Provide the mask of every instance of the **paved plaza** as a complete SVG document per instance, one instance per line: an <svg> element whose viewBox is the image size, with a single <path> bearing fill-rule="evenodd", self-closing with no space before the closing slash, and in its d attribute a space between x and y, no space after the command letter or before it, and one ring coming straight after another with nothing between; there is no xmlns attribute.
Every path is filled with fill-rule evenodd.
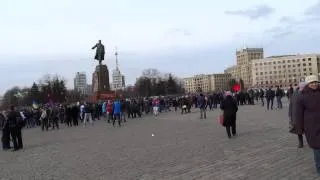
<svg viewBox="0 0 320 180"><path fill-rule="evenodd" d="M216 118L219 114L218 110L208 112L206 120L200 120L198 110L193 109L193 113L184 115L177 112L163 113L159 117L145 116L140 119L131 119L120 128L115 128L101 120L96 122L94 126L71 128L64 127L57 131L42 132L38 129L24 130L23 134L25 150L16 152L0 152L0 179L24 180L31 179L43 180L48 179L54 179L65 180L69 179L80 180L84 179L103 180L150 180L154 179L171 180L198 180L202 179L209 180L247 179L258 180L292 180L299 179L304 180L317 179L311 148L307 147L301 149L297 149L297 137L288 132L287 104L284 110L265 111L265 107L255 106L240 106L237 122L238 134L236 138L228 139L224 128L217 123Z"/></svg>

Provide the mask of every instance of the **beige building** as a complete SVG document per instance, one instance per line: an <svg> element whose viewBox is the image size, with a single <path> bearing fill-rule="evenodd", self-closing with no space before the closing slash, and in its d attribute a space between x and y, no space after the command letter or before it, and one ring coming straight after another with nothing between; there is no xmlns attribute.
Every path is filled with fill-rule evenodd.
<svg viewBox="0 0 320 180"><path fill-rule="evenodd" d="M244 83L244 87L247 88L251 87L252 83L252 76L251 78L252 72L251 65L253 60L259 59L263 59L264 57L264 53L263 48L246 48L235 52L237 53L236 54L236 59L237 63L234 74L234 78L238 79L236 80L242 79Z"/></svg>
<svg viewBox="0 0 320 180"><path fill-rule="evenodd" d="M236 65L234 65L224 70L224 73L227 74L231 74L232 78L237 79L239 79L238 72L237 74L238 70L238 66Z"/></svg>
<svg viewBox="0 0 320 180"><path fill-rule="evenodd" d="M229 80L230 82L232 75L228 73L229 74L214 74L210 75L211 91L216 91L223 90L221 91L228 90L229 90Z"/></svg>
<svg viewBox="0 0 320 180"><path fill-rule="evenodd" d="M202 74L201 75L197 75L192 77L186 78L184 78L184 87L186 92L188 93L192 93L199 92L200 89L203 92L211 92L217 90L223 90L228 89L228 83L231 78L231 74L212 74L208 75Z"/></svg>
<svg viewBox="0 0 320 180"><path fill-rule="evenodd" d="M201 75L196 75L192 77L184 79L184 87L186 92L189 92L191 93L198 92L201 88L202 92L209 92L210 90L211 85L210 82L210 78L209 76L204 74L199 74Z"/></svg>
<svg viewBox="0 0 320 180"><path fill-rule="evenodd" d="M264 87L275 86L287 87L291 84L296 87L300 81L306 76L311 75L318 75L320 68L319 64L320 54L306 54L304 55L295 55L277 56L273 56L266 58L252 61L252 86L266 88Z"/></svg>

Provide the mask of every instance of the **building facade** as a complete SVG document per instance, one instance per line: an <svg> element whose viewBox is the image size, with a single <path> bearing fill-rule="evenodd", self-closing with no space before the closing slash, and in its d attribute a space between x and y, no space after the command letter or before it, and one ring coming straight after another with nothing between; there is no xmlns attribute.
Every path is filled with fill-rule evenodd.
<svg viewBox="0 0 320 180"><path fill-rule="evenodd" d="M252 71L251 67L253 60L259 59L263 59L264 57L264 53L263 48L246 48L235 52L237 53L236 54L236 60L237 64L235 70L234 75L237 80L242 79L244 83L244 88L248 88L251 87L252 83Z"/></svg>
<svg viewBox="0 0 320 180"><path fill-rule="evenodd" d="M211 89L209 90L214 91L221 91L230 90L229 83L231 79L231 74L212 74L211 76L210 74L210 79Z"/></svg>
<svg viewBox="0 0 320 180"><path fill-rule="evenodd" d="M77 72L75 77L74 80L74 90L75 90L81 93L82 94L87 94L87 82L86 73L84 72Z"/></svg>
<svg viewBox="0 0 320 180"><path fill-rule="evenodd" d="M186 92L191 93L195 93L200 91L205 92L209 92L211 87L210 81L210 77L209 76L204 74L199 74L201 75L196 75L192 77L186 78L184 80L184 87Z"/></svg>
<svg viewBox="0 0 320 180"><path fill-rule="evenodd" d="M201 75L196 75L192 77L182 79L184 80L184 88L187 93L191 93L202 92L206 93L215 91L220 90L227 90L228 88L229 81L231 78L231 74L199 74Z"/></svg>
<svg viewBox="0 0 320 180"><path fill-rule="evenodd" d="M276 56L272 56L267 58L256 60L251 62L252 70L252 86L264 88L272 86L273 87L277 86L284 87L289 87L289 85L297 86L301 80L303 80L306 76L311 75L319 75L320 66L319 65L320 54L306 54L304 55L294 55Z"/></svg>
<svg viewBox="0 0 320 180"><path fill-rule="evenodd" d="M125 87L125 76L122 74L121 73L119 69L117 67L114 71L113 69L112 78L112 90L123 90Z"/></svg>

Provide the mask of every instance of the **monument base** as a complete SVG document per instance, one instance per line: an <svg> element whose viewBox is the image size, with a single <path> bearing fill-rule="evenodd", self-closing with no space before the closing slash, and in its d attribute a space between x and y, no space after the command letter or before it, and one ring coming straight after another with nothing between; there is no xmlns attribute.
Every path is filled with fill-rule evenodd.
<svg viewBox="0 0 320 180"><path fill-rule="evenodd" d="M99 96L99 94L106 93L110 91L109 74L108 68L107 65L101 64L96 66L95 70L92 75L92 82L93 94Z"/></svg>

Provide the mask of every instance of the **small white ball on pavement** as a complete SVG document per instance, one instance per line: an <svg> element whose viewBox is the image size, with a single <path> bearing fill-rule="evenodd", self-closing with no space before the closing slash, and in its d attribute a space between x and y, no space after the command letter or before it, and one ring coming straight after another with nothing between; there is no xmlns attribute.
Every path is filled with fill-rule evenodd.
<svg viewBox="0 0 320 180"><path fill-rule="evenodd" d="M154 136L154 134L151 135Z"/></svg>

